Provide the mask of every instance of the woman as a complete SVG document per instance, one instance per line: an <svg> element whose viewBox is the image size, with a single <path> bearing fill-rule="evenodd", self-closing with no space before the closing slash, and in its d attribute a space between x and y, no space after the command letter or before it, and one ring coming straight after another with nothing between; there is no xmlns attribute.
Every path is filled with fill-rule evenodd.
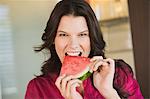
<svg viewBox="0 0 150 99"><path fill-rule="evenodd" d="M133 77L133 73L129 65L122 60L114 60L109 58L105 58L104 51L105 43L103 39L102 34L100 30L99 25L94 13L89 4L82 0L63 0L56 4L54 9L51 14L46 27L45 32L42 37L42 39L44 42L41 46L36 49L36 51L41 51L45 49L49 50L52 56L46 61L42 68L42 75L35 78L29 82L26 93L25 99L84 99L118 99L122 98L137 99L143 99L139 86L137 82ZM92 70L94 73L87 79L83 82L76 78L71 75L59 75L59 74L63 60L66 55L73 56L80 56L87 57L91 58L91 62L93 63Z"/></svg>

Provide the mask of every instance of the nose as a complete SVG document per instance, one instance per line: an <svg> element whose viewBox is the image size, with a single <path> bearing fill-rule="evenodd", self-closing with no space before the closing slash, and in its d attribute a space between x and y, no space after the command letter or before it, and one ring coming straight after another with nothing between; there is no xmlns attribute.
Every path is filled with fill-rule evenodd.
<svg viewBox="0 0 150 99"><path fill-rule="evenodd" d="M75 49L79 48L80 44L79 46L79 41L77 37L74 37L70 38L70 40L69 45L71 49Z"/></svg>

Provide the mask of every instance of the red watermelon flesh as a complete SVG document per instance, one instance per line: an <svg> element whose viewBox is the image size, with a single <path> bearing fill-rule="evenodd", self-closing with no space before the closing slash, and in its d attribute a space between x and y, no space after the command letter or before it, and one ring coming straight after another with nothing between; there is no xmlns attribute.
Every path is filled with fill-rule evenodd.
<svg viewBox="0 0 150 99"><path fill-rule="evenodd" d="M90 65L91 61L90 63L90 58L78 56L65 56L61 69L60 75L64 74L68 75L72 75L76 78L78 78L82 80L84 80L89 77L91 73L89 72L90 70Z"/></svg>

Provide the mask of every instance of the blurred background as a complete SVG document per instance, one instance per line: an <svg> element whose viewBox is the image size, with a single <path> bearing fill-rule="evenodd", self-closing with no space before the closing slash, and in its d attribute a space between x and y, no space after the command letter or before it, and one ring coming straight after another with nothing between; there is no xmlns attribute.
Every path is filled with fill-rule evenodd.
<svg viewBox="0 0 150 99"><path fill-rule="evenodd" d="M24 97L27 85L30 80L36 76L33 75L39 75L42 63L47 57L42 53L35 53L32 48L42 43L41 36L44 31L46 24L51 12L55 5L59 0L0 0L0 99L23 99ZM148 69L149 65L148 48L148 27L149 29L148 20L148 3L150 6L150 2L137 0L128 1L126 0L86 0L91 6L96 14L98 20L102 30L106 44L106 56L117 59L120 58L124 60L131 66L140 85L142 90L143 95L147 98L149 98L149 85L148 87L149 82Z"/></svg>

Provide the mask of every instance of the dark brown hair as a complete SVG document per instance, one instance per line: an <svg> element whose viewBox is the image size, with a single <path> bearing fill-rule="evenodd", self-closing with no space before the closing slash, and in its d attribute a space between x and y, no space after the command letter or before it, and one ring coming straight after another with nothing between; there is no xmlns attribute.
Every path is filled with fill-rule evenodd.
<svg viewBox="0 0 150 99"><path fill-rule="evenodd" d="M47 49L50 51L51 55L51 57L47 60L45 62L43 66L42 65L42 70L41 70L43 74L51 73L55 72L59 72L61 67L61 63L55 50L55 45L53 44L56 34L57 29L62 16L70 15L77 16L83 16L86 20L88 27L90 35L91 47L91 51L89 57L92 57L96 55L100 55L104 57L104 51L105 43L103 39L99 24L93 11L89 4L86 1L82 0L63 0L56 4L56 5L51 14L49 19L47 23L47 25L45 29L45 33L42 35L42 39L44 42L40 47L36 47L35 51L37 51L38 52L44 50L42 49Z"/></svg>

